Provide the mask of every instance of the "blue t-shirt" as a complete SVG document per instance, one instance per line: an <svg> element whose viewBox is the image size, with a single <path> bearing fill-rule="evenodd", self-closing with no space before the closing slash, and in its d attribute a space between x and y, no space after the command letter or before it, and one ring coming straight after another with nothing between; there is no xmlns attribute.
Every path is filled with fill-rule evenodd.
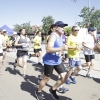
<svg viewBox="0 0 100 100"><path fill-rule="evenodd" d="M62 59L60 53L62 52L57 52L53 53L46 53L43 58L43 63L49 65L58 65L62 63ZM54 43L54 48L58 48L62 46L63 45L63 41L61 36L60 38L56 33L51 33L55 35L56 39Z"/></svg>

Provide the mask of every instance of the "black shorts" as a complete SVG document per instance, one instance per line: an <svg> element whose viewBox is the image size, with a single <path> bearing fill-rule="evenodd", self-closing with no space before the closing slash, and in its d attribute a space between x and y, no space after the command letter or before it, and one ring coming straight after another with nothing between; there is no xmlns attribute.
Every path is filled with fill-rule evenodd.
<svg viewBox="0 0 100 100"><path fill-rule="evenodd" d="M7 51L5 50L7 49L3 49L3 52Z"/></svg>
<svg viewBox="0 0 100 100"><path fill-rule="evenodd" d="M65 54L65 58L68 58L68 54Z"/></svg>
<svg viewBox="0 0 100 100"><path fill-rule="evenodd" d="M17 58L23 57L24 56L28 56L28 51L17 50Z"/></svg>
<svg viewBox="0 0 100 100"><path fill-rule="evenodd" d="M58 74L60 74L64 72L67 72L62 62L60 65L48 65L44 64L44 75L48 77L50 77L52 75L53 71L54 68Z"/></svg>
<svg viewBox="0 0 100 100"><path fill-rule="evenodd" d="M84 55L85 57L86 62L89 62L93 59L95 59L95 55Z"/></svg>
<svg viewBox="0 0 100 100"><path fill-rule="evenodd" d="M34 53L36 53L40 51L42 51L41 47L40 49L34 49Z"/></svg>
<svg viewBox="0 0 100 100"><path fill-rule="evenodd" d="M3 53L0 53L0 56L3 56Z"/></svg>

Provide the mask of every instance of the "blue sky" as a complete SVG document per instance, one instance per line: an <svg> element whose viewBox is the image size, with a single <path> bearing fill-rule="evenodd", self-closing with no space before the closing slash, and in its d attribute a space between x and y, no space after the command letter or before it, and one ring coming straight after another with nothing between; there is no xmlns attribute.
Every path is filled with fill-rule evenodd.
<svg viewBox="0 0 100 100"><path fill-rule="evenodd" d="M76 21L78 22L83 20L79 17L77 16L80 14L81 10L84 6L88 6L88 0L77 0L76 5L76 9L75 7L75 3L70 0L0 0L0 27L6 24L7 25L11 28L13 28L13 25L17 24L21 24L31 21L31 25L42 25L42 23L41 21L44 16L48 16L49 15L54 16L52 17L56 20L54 21L62 21L69 24L69 26L71 26L75 24L75 10L76 12ZM90 0L90 7L94 7L93 6L97 9L100 9L100 4L99 6L100 1L98 0Z"/></svg>

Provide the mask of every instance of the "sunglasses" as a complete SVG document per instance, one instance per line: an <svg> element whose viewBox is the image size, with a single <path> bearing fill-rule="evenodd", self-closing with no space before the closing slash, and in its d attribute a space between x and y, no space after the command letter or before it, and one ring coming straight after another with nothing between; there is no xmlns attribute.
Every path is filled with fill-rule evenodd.
<svg viewBox="0 0 100 100"><path fill-rule="evenodd" d="M73 30L76 31L80 31L78 30Z"/></svg>

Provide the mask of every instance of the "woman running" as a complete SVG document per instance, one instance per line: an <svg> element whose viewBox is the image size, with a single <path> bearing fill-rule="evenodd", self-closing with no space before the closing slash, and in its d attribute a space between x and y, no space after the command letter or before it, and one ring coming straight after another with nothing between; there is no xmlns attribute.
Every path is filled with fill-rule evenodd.
<svg viewBox="0 0 100 100"><path fill-rule="evenodd" d="M12 69L13 70L17 67L15 66L19 66L18 65L23 67L23 78L26 79L27 79L26 74L27 63L28 53L28 47L29 47L28 43L28 39L25 35L25 29L23 28L21 29L20 30L20 36L18 36L15 42L15 46L17 47L17 63L15 64L14 65Z"/></svg>

